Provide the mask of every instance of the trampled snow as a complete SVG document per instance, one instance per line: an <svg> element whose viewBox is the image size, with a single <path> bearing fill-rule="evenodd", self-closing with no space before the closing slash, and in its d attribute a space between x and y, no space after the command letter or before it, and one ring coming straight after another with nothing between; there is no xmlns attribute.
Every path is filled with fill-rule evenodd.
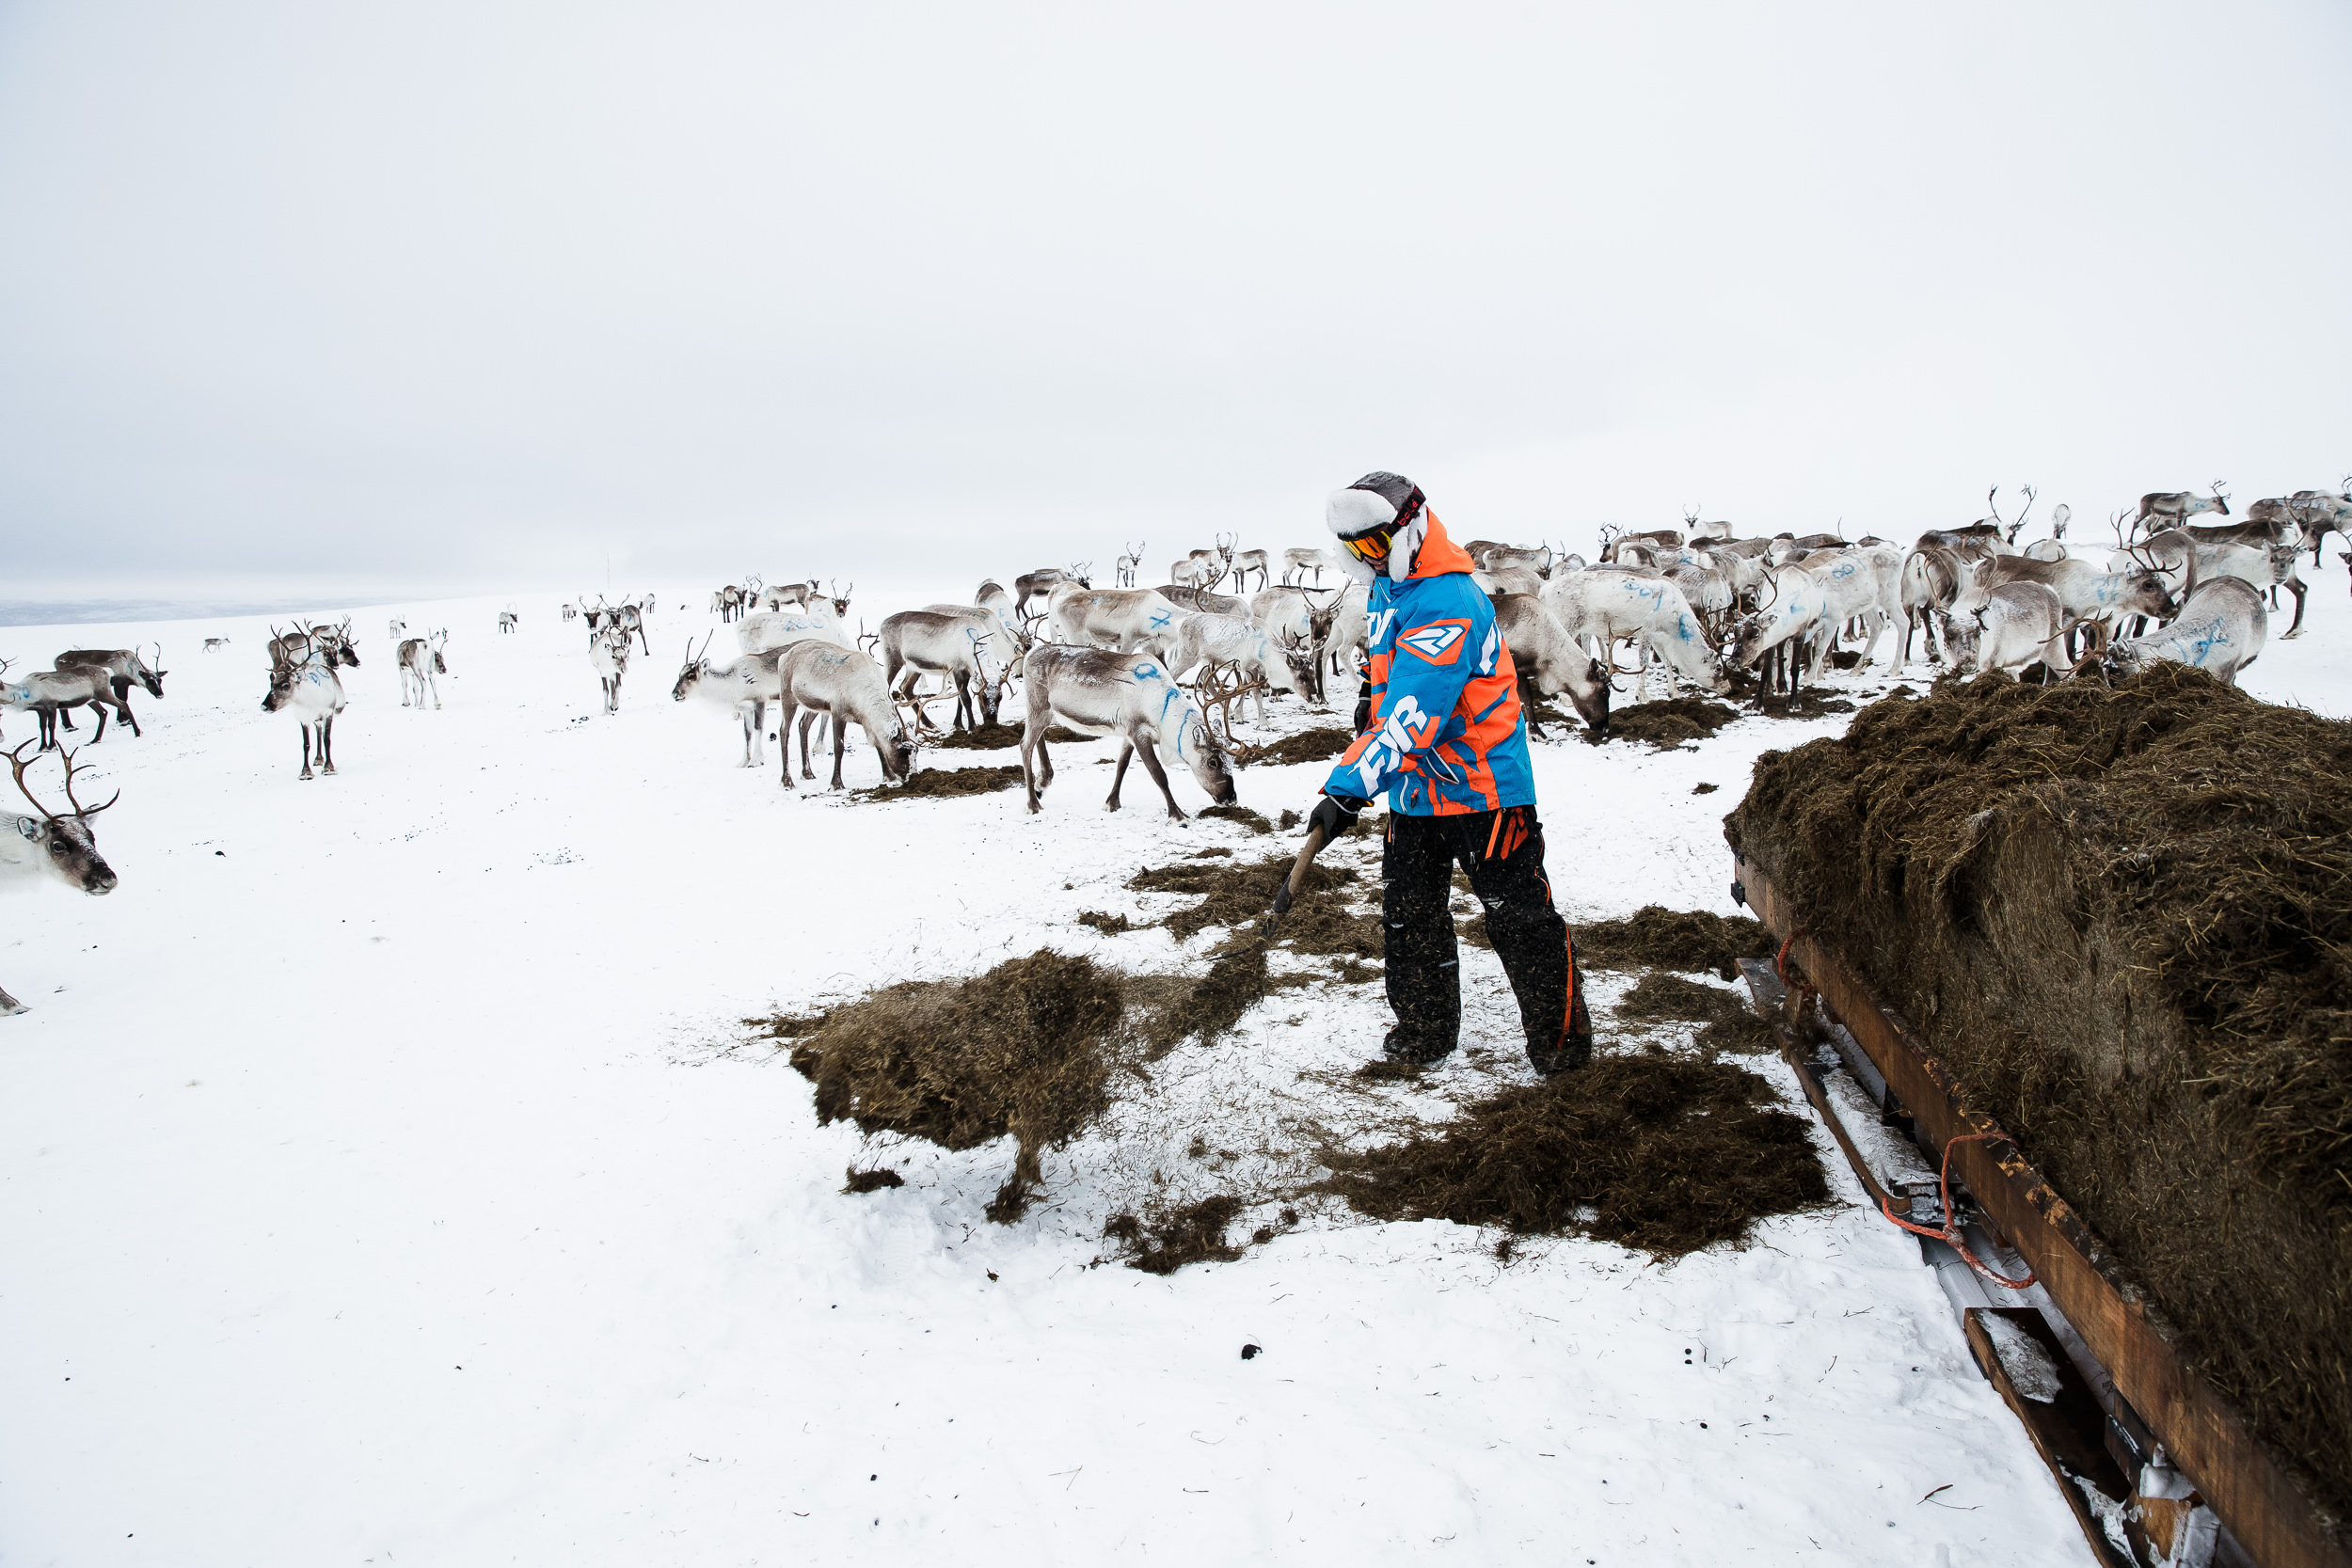
<svg viewBox="0 0 2352 1568"><path fill-rule="evenodd" d="M861 804L739 767L733 721L668 693L706 595L665 593L616 718L604 718L579 627L525 595L518 636L496 633L497 598L362 611L334 777L301 784L294 721L262 713L263 622L0 630L0 652L42 666L58 648L162 639L168 696L132 696L147 733L97 745L101 845L123 883L103 901L51 886L13 904L0 979L34 1010L1 1022L0 1509L7 1561L31 1564L781 1563L846 1561L1403 1560L1651 1563L2082 1560L2076 1526L2020 1428L1981 1378L1918 1246L1870 1210L1826 1133L1817 1138L1837 1204L1668 1266L1583 1240L1543 1243L1498 1263L1491 1235L1441 1224L1377 1225L1323 1207L1242 1259L1154 1278L1100 1259L1104 1212L1157 1167L1174 1187L1268 1184L1304 1159L1311 1128L1373 1114L1343 1075L1379 1045L1378 986L1276 993L1216 1048L1182 1047L1101 1132L1051 1158L1039 1210L1010 1227L981 1217L1009 1150L939 1151L816 1125L808 1085L739 1021L910 977L966 975L1045 943L1140 969L1200 963L1159 930L1104 939L1072 922L1078 911L1159 908L1126 878L1199 847L1271 848L1230 822L1168 823L1139 769L1106 816L1107 743L1058 749L1059 781L1034 819L1019 795ZM1665 905L1731 911L1720 823L1757 754L1840 726L1744 720L1692 752L1548 744L1536 755L1553 879L1576 919ZM1525 1080L1493 956L1466 948L1467 1053L1374 1110ZM2248 686L2341 711L2352 688L2328 578L2306 638L2268 648ZM453 629L440 712L402 709L384 620ZM1305 808L1322 767L1245 770L1244 805ZM903 1162L906 1186L857 1197L839 1190L851 1160ZM867 619L938 594L860 585ZM1784 1066L1753 1064L1804 1110ZM1010 754L931 753L943 767Z"/></svg>

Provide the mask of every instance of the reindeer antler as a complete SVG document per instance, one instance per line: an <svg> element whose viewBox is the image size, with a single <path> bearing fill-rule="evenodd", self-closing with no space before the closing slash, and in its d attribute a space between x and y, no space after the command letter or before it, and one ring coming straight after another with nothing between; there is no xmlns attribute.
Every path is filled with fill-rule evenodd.
<svg viewBox="0 0 2352 1568"><path fill-rule="evenodd" d="M68 750L60 754L65 772L63 786L73 817L85 820L109 808L119 800L119 788L107 801L96 806L85 807L76 800L72 784L74 774L80 770L74 761L79 750ZM37 745L38 740L29 740L8 753L15 782L21 793L51 822L61 822L66 818L52 811L34 795L25 782L25 772L32 760L23 756L25 747Z"/></svg>
<svg viewBox="0 0 2352 1568"><path fill-rule="evenodd" d="M2227 482L2217 479L2213 481L2210 487L2214 495L2217 498L2222 497Z"/></svg>

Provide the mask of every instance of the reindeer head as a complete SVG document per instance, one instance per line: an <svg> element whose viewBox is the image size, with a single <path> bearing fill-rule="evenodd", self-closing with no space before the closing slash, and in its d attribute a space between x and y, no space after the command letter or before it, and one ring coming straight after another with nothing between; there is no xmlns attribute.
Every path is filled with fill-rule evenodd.
<svg viewBox="0 0 2352 1568"><path fill-rule="evenodd" d="M38 818L17 816L12 825L19 835L43 852L40 863L54 876L80 891L97 896L112 892L119 879L98 850L89 820L119 800L119 791L101 805L85 807L73 797L72 779L77 770L72 751L63 752L64 790L70 810L63 815L52 811L33 794L24 777L32 760L24 754L39 741L27 741L7 753L18 789L40 815Z"/></svg>
<svg viewBox="0 0 2352 1568"><path fill-rule="evenodd" d="M1310 638L1302 638L1286 625L1277 635L1274 641L1279 645L1291 683L1290 689L1302 692L1311 689L1318 656L1315 642Z"/></svg>
<svg viewBox="0 0 2352 1568"><path fill-rule="evenodd" d="M2217 479L2210 486L2213 497L2213 505L2219 515L2226 516L2231 515L2226 493L2226 483Z"/></svg>
<svg viewBox="0 0 2352 1568"><path fill-rule="evenodd" d="M1218 805L1231 805L1238 798L1232 763L1200 710L1187 701L1175 725L1175 749L1180 759L1187 766L1198 784Z"/></svg>
<svg viewBox="0 0 2352 1568"><path fill-rule="evenodd" d="M683 702L708 669L707 661L703 656L707 650L712 634L707 634L702 650L696 650L690 636L684 665L673 689L674 700Z"/></svg>
<svg viewBox="0 0 2352 1568"><path fill-rule="evenodd" d="M1083 562L1071 563L1065 570L1066 578L1076 582L1081 588L1091 590L1090 575L1091 569L1091 562Z"/></svg>
<svg viewBox="0 0 2352 1568"><path fill-rule="evenodd" d="M835 578L832 585L832 592L828 596L836 619L846 619L854 587L853 580L845 587Z"/></svg>
<svg viewBox="0 0 2352 1568"><path fill-rule="evenodd" d="M2071 519L2071 507L2061 502L2055 506L2051 515L2053 538L2061 540L2065 538L2067 527Z"/></svg>

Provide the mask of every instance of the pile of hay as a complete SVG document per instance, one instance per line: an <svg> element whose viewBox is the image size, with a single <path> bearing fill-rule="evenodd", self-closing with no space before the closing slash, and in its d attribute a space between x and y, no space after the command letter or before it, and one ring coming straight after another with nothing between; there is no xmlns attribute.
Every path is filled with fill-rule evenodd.
<svg viewBox="0 0 2352 1568"><path fill-rule="evenodd" d="M2231 1396L2278 1452L2307 1466L2328 1509L2352 1513L2352 724L2257 702L2195 670L2166 663L2113 690L2087 681L2029 688L1996 674L1867 709L1844 736L1762 757L1725 836L1789 901L1795 913L1908 1018L1974 1105L2000 1121L2161 1310L2185 1355Z"/></svg>
<svg viewBox="0 0 2352 1568"><path fill-rule="evenodd" d="M1196 814L1197 817L1232 821L1258 834L1265 834L1274 832L1273 824L1262 814L1248 807L1236 804L1214 805L1201 809Z"/></svg>
<svg viewBox="0 0 2352 1568"><path fill-rule="evenodd" d="M882 801L924 798L953 798L995 792L1023 784L1022 768L1012 765L951 768L917 768L902 785L882 785L850 792L853 800Z"/></svg>
<svg viewBox="0 0 2352 1568"><path fill-rule="evenodd" d="M924 738L919 744L926 749L977 750L1017 748L1022 741L1025 727L1020 722L1000 722L992 724L984 723L969 729ZM1046 729L1044 739L1050 743L1087 742L1100 737L1057 725Z"/></svg>
<svg viewBox="0 0 2352 1568"><path fill-rule="evenodd" d="M1343 726L1325 726L1297 733L1250 751L1248 757L1249 763L1279 765L1310 763L1333 759L1343 753L1356 737L1353 730Z"/></svg>
<svg viewBox="0 0 2352 1568"><path fill-rule="evenodd" d="M1595 922L1573 927L1572 939L1577 960L1584 967L1608 969L1660 968L1686 973L1711 972L1727 980L1738 980L1737 958L1767 957L1772 947L1761 923L1748 917L1726 917L1705 911L1674 911L1652 904L1623 919Z"/></svg>
<svg viewBox="0 0 2352 1568"><path fill-rule="evenodd" d="M1640 704L1615 710L1610 716L1608 739L1645 741L1659 749L1671 749L1706 738L1741 716L1738 710L1724 704L1687 697Z"/></svg>
<svg viewBox="0 0 2352 1568"><path fill-rule="evenodd" d="M950 1149L965 1149L1010 1134L1019 1141L1014 1169L989 1211L992 1219L1018 1219L1040 1176L1041 1150L1065 1144L1104 1110L1126 1009L1125 981L1089 960L1041 950L967 981L906 981L834 1009L791 1051L791 1064L815 1084L818 1120L850 1119L867 1133L888 1131L922 1137Z"/></svg>
<svg viewBox="0 0 2352 1568"><path fill-rule="evenodd" d="M1766 1082L1738 1066L1646 1053L1600 1058L1585 1069L1473 1103L1454 1121L1392 1147L1328 1156L1334 1174L1325 1185L1359 1212L1382 1220L1441 1218L1467 1225L1494 1225L1518 1235L1575 1231L1669 1259L1718 1243L1743 1241L1757 1219L1826 1202L1829 1192L1804 1119L1768 1104L1772 1095Z"/></svg>

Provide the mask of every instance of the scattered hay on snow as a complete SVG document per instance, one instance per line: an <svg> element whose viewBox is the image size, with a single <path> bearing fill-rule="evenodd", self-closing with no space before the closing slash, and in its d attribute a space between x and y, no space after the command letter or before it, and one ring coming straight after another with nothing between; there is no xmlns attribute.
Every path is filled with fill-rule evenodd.
<svg viewBox="0 0 2352 1568"><path fill-rule="evenodd" d="M1826 1202L1829 1192L1804 1119L1772 1106L1767 1083L1740 1067L1645 1054L1608 1057L1534 1086L1514 1088L1469 1106L1458 1119L1390 1147L1328 1156L1334 1174L1324 1185L1359 1212L1382 1220L1441 1218L1467 1225L1494 1225L1517 1234L1578 1232L1667 1258L1746 1237L1756 1220Z"/></svg>
<svg viewBox="0 0 2352 1568"><path fill-rule="evenodd" d="M1850 700L1823 693L1819 688L1806 687L1792 694L1761 696L1756 699L1754 711L1767 719L1807 720L1856 711L1856 705Z"/></svg>
<svg viewBox="0 0 2352 1568"><path fill-rule="evenodd" d="M1599 969L1659 968L1687 973L1711 972L1727 980L1739 978L1736 958L1763 957L1770 952L1770 941L1760 922L1745 917L1726 917L1705 911L1674 911L1652 904L1623 919L1588 923L1572 928L1573 948L1581 965Z"/></svg>
<svg viewBox="0 0 2352 1568"><path fill-rule="evenodd" d="M1166 1275L1192 1262L1238 1260L1244 1249L1225 1243L1226 1231L1244 1208L1241 1200L1230 1195L1217 1195L1173 1211L1148 1223L1130 1212L1114 1215L1105 1226L1104 1236L1129 1249L1128 1266L1149 1273Z"/></svg>
<svg viewBox="0 0 2352 1568"><path fill-rule="evenodd" d="M1693 1043L1708 1060L1721 1054L1755 1055L1778 1053L1781 1042L1772 1026L1752 1010L1742 1008L1708 1024L1695 1035Z"/></svg>
<svg viewBox="0 0 2352 1568"><path fill-rule="evenodd" d="M1707 1023L1727 1019L1744 1008L1738 995L1671 973L1654 972L1643 976L1617 1003L1612 1012L1619 1021L1672 1021Z"/></svg>
<svg viewBox="0 0 2352 1568"><path fill-rule="evenodd" d="M1140 870L1126 884L1129 890L1199 895L1200 903L1170 914L1163 923L1181 942L1214 925L1240 929L1268 911L1279 883L1289 875L1295 856L1279 854L1260 860L1215 864L1183 864ZM1359 880L1355 870L1318 863L1311 867L1302 888L1302 895L1343 886ZM1284 934L1303 910L1295 906L1284 922Z"/></svg>
<svg viewBox="0 0 2352 1568"><path fill-rule="evenodd" d="M885 1131L918 1136L950 1149L964 1149L1010 1134L1019 1140L1015 1166L990 1217L1017 1218L1041 1173L1041 1150L1066 1143L1104 1109L1126 1006L1124 979L1087 959L1041 950L970 980L901 982L830 1011L822 1026L791 1051L791 1063L814 1083L819 1121L850 1119L868 1134Z"/></svg>
<svg viewBox="0 0 2352 1568"><path fill-rule="evenodd" d="M1265 834L1274 832L1273 824L1262 814L1250 808L1237 804L1206 806L1195 815L1200 817L1232 821L1258 834Z"/></svg>
<svg viewBox="0 0 2352 1568"><path fill-rule="evenodd" d="M886 1166L862 1170L852 1166L848 1168L846 1184L843 1190L846 1194L860 1195L884 1189L903 1187L903 1177L897 1171Z"/></svg>
<svg viewBox="0 0 2352 1568"><path fill-rule="evenodd" d="M1081 912L1075 916L1077 923L1093 928L1105 934L1117 934L1126 932L1136 928L1126 912L1112 913L1089 911Z"/></svg>
<svg viewBox="0 0 2352 1568"><path fill-rule="evenodd" d="M1682 697L1640 704L1615 710L1610 716L1608 739L1645 741L1659 749L1671 749L1708 738L1719 729L1741 717L1738 710L1726 705L1693 697Z"/></svg>

